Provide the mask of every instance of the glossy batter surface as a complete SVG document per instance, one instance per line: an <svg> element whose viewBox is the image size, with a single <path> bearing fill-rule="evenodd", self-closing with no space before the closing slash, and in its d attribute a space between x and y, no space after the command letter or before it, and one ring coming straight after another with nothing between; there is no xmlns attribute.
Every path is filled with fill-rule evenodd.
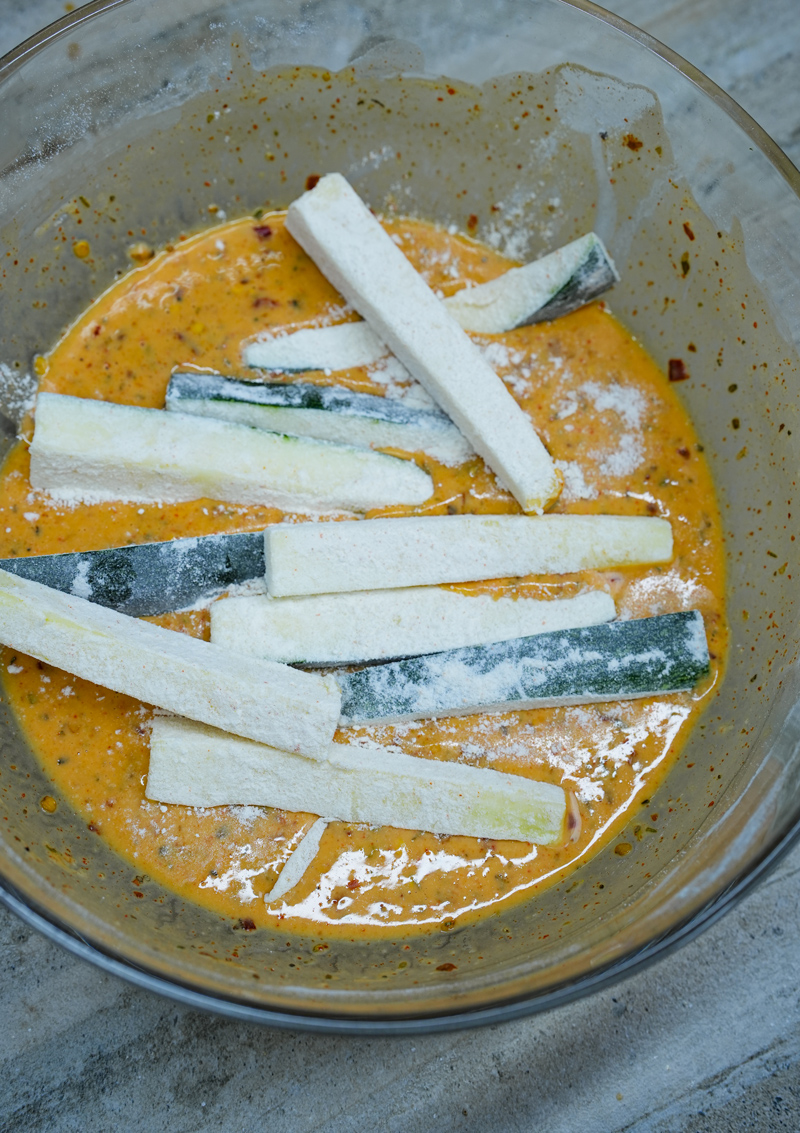
<svg viewBox="0 0 800 1133"><path fill-rule="evenodd" d="M620 618L698 608L705 617L713 675L701 689L656 699L342 730L336 739L396 746L408 753L487 766L557 783L575 793L581 812L581 836L569 845L547 848L331 822L323 836L318 856L299 884L274 905L263 901L284 863L316 817L248 806L201 809L160 805L145 799L150 708L5 649L3 679L20 723L60 794L140 873L229 918L247 918L257 925L283 920L285 928L350 936L420 931L494 910L500 902L522 899L600 849L655 790L718 679L727 644L720 521L708 468L688 417L664 375L601 303L551 323L491 336L473 336L531 418L565 478L556 511L665 516L672 522L676 555L669 566L483 582L456 589L528 597L566 597L589 585L612 593ZM156 257L99 298L40 365L43 390L161 408L172 369L196 367L246 377L239 355L242 341L267 328L325 325L354 316L284 229L282 214L221 225ZM0 557L82 550L224 531L257 530L282 518L281 511L202 500L165 507L122 503L64 508L30 489L26 445L13 449L0 484ZM502 273L510 263L481 245L416 221L392 221L385 226L430 284L444 295ZM456 469L416 456L434 478L435 495L422 507L389 509L369 514L516 513L519 507L478 458ZM308 378L392 397L415 395L389 359L370 368ZM199 610L152 619L179 631L208 637L208 612ZM648 827L668 836L669 815L648 816Z"/></svg>

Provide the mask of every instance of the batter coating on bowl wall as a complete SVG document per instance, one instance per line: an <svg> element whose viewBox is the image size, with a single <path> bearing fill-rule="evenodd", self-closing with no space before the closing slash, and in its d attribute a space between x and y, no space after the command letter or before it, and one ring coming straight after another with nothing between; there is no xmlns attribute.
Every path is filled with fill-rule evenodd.
<svg viewBox="0 0 800 1133"><path fill-rule="evenodd" d="M648 797L674 757L716 677L726 648L720 527L708 469L690 423L666 379L606 310L596 304L559 320L501 334L472 336L532 420L565 480L556 512L662 515L673 523L674 558L664 566L492 581L456 586L462 592L526 598L570 598L588 587L608 590L622 618L700 608L712 656L712 679L694 692L644 700L349 729L336 739L397 746L407 753L463 761L562 785L576 793L581 812L581 837L567 846L545 847L331 823L324 831L312 869L273 906L262 901L287 858L317 817L246 806L196 810L146 801L149 708L6 652L6 683L16 712L58 789L137 870L224 915L272 923L279 914L297 931L394 934L480 914L524 895L607 842L643 796ZM218 227L130 274L88 311L51 353L41 389L161 409L171 371L195 366L242 378L241 343L270 328L315 326L354 317L273 215ZM64 507L29 489L25 449L11 453L2 486L2 556L77 550L224 531L257 530L282 518L278 510L199 500L167 507L118 503ZM501 274L509 262L474 242L418 222L392 221L386 228L435 289L451 295L468 280L479 283ZM412 508L394 507L378 514L518 513L519 508L478 457L454 468L420 456L435 485L432 500ZM304 374L303 380L347 386L364 393L423 398L391 358L345 372ZM173 628L207 636L208 612L202 610L156 619ZM664 816L647 824L660 836Z"/></svg>

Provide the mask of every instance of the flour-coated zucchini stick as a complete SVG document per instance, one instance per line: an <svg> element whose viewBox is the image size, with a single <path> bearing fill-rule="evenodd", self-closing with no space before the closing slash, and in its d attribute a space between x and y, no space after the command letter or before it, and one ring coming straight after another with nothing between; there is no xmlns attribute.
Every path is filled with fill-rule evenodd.
<svg viewBox="0 0 800 1133"><path fill-rule="evenodd" d="M302 438L285 436L218 420L44 392L37 399L34 437L30 449L32 486L60 500L94 502L116 500L173 502L203 498L313 512L344 510L358 512L393 504L419 504L428 498L434 489L430 477L412 462L384 454Z"/></svg>
<svg viewBox="0 0 800 1133"><path fill-rule="evenodd" d="M334 680L228 651L221 647L119 613L0 570L0 642L83 679L165 709L263 742L281 746L313 758L324 758L336 727L341 698Z"/></svg>
<svg viewBox="0 0 800 1133"><path fill-rule="evenodd" d="M433 585L544 573L564 574L584 570L670 561L672 554L672 533L669 521L656 517L548 514L543 516L469 515L404 517L343 523L275 525L265 531L267 592L273 597Z"/></svg>
<svg viewBox="0 0 800 1133"><path fill-rule="evenodd" d="M485 768L413 756L383 748L366 748L338 743L330 744L325 761L306 759L181 719L157 716L153 721L146 797L163 803L205 807L234 804L260 805L321 815L331 819L451 834L551 844L566 841L567 793L559 786Z"/></svg>
<svg viewBox="0 0 800 1133"><path fill-rule="evenodd" d="M291 205L287 213L287 228L325 275L443 409L518 501L525 512L541 512L561 492L560 476L529 419L483 356L342 176L331 173Z"/></svg>
<svg viewBox="0 0 800 1133"><path fill-rule="evenodd" d="M544 600L464 594L433 586L275 599L268 597L233 597L216 602L211 606L211 640L231 650L286 663L326 666L405 657L608 621L616 616L612 596L598 590L563 599Z"/></svg>
<svg viewBox="0 0 800 1133"><path fill-rule="evenodd" d="M522 325L554 319L569 313L594 300L619 281L619 275L600 238L593 232L519 268L512 268L487 283L466 287L441 301L464 330L492 334L503 333ZM335 371L374 364L388 353L388 349L366 322L351 323L318 328L306 328L286 334L264 334L244 344L243 357L246 365L267 370L290 372L324 370Z"/></svg>
<svg viewBox="0 0 800 1133"><path fill-rule="evenodd" d="M498 334L520 326L554 319L569 313L594 300L620 280L617 270L599 237L594 233L590 233L551 253L519 268L513 268L485 284L464 288L443 301L448 311L464 329L489 334Z"/></svg>
<svg viewBox="0 0 800 1133"><path fill-rule="evenodd" d="M337 371L374 364L389 353L388 348L376 335L367 322L350 322L315 328L305 328L289 333L263 333L245 343L242 352L243 360L248 367L287 373L314 371Z"/></svg>
<svg viewBox="0 0 800 1133"><path fill-rule="evenodd" d="M696 610L636 620L621 621L439 653L371 667L337 676L343 692L342 725L388 723L419 719L633 699L690 689L709 672L709 657L702 615Z"/></svg>
<svg viewBox="0 0 800 1133"><path fill-rule="evenodd" d="M275 884L265 896L265 902L270 903L282 897L300 882L317 854L322 836L328 824L327 819L321 818L315 821L286 860Z"/></svg>
<svg viewBox="0 0 800 1133"><path fill-rule="evenodd" d="M214 597L233 586L264 577L265 568L263 531L241 533L217 534L89 551L0 559L0 569L134 617L150 616L187 608Z"/></svg>
<svg viewBox="0 0 800 1133"><path fill-rule="evenodd" d="M365 448L396 448L410 453L423 452L448 465L459 465L474 455L470 446L450 419L438 409L427 410L407 406L403 401L355 392L344 387L327 387L301 382L268 383L230 379L214 374L176 372L171 377L166 396L166 410L227 420L256 428Z"/></svg>

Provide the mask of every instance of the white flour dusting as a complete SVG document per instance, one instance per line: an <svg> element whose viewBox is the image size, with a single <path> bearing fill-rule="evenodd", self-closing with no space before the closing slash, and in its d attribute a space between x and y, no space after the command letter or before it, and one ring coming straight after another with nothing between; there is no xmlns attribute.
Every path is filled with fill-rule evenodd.
<svg viewBox="0 0 800 1133"><path fill-rule="evenodd" d="M556 460L554 463L563 476L563 482L562 499L566 502L573 502L577 500L598 498L598 489L586 481L583 465L576 461Z"/></svg>
<svg viewBox="0 0 800 1133"><path fill-rule="evenodd" d="M618 447L615 451L604 454L598 454L599 469L603 475L620 477L632 474L641 463L644 457L644 447L638 435L630 433L625 433L619 438Z"/></svg>
<svg viewBox="0 0 800 1133"><path fill-rule="evenodd" d="M608 411L614 411L629 429L636 429L640 427L646 407L645 399L639 390L630 385L623 385L615 381L605 384L593 381L589 381L568 392L557 408L556 415L558 419L564 419L575 413L585 402L589 402L597 413Z"/></svg>
<svg viewBox="0 0 800 1133"><path fill-rule="evenodd" d="M531 388L532 367L527 353L513 348L507 344L496 340L482 341L475 336L473 340L478 344L485 359L492 368L512 389L515 394L521 398L530 394Z"/></svg>
<svg viewBox="0 0 800 1133"><path fill-rule="evenodd" d="M71 586L70 591L73 595L85 599L90 600L93 593L92 587L88 580L88 574L91 563L90 559L86 558L79 561L74 579Z"/></svg>
<svg viewBox="0 0 800 1133"><path fill-rule="evenodd" d="M564 420L589 407L597 414L614 413L626 430L619 435L614 448L596 451L590 455L602 476L615 477L630 476L644 459L644 446L640 430L647 407L645 397L634 386L612 381L607 384L594 381L588 381L569 391L555 406L555 419ZM584 487L579 483L576 471L561 467L565 477L565 490L572 499L595 498L591 495L580 494ZM568 476L572 481L571 485L567 480Z"/></svg>
<svg viewBox="0 0 800 1133"><path fill-rule="evenodd" d="M646 406L642 393L633 385L623 385L615 381L606 385L595 382L588 382L579 388L591 401L596 411L601 412L609 410L615 412L629 429L635 429L640 427Z"/></svg>

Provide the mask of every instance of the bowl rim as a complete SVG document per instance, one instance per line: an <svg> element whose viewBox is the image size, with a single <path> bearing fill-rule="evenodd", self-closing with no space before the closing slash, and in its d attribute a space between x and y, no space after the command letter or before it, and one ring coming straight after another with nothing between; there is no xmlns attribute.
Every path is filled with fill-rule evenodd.
<svg viewBox="0 0 800 1133"><path fill-rule="evenodd" d="M499 992L490 1006L426 1014L422 1009L406 1016L376 1017L372 1015L297 1012L250 1005L235 998L198 991L189 980L185 983L165 978L61 924L0 869L0 903L33 928L74 955L146 991L157 993L192 1009L203 1010L248 1023L257 1023L286 1030L357 1036L391 1036L438 1033L511 1021L564 1005L632 976L696 937L732 909L800 842L800 813L791 825L774 835L770 842L702 905L642 947L635 947L577 978L555 982L536 992L504 999ZM767 132L729 94L678 53L633 23L589 0L549 0L568 8L576 9L632 39L673 68L710 99L738 125L784 179L796 197L800 198L800 171ZM0 83L6 80L45 47L86 22L118 8L130 6L138 0L92 0L46 26L0 58Z"/></svg>

